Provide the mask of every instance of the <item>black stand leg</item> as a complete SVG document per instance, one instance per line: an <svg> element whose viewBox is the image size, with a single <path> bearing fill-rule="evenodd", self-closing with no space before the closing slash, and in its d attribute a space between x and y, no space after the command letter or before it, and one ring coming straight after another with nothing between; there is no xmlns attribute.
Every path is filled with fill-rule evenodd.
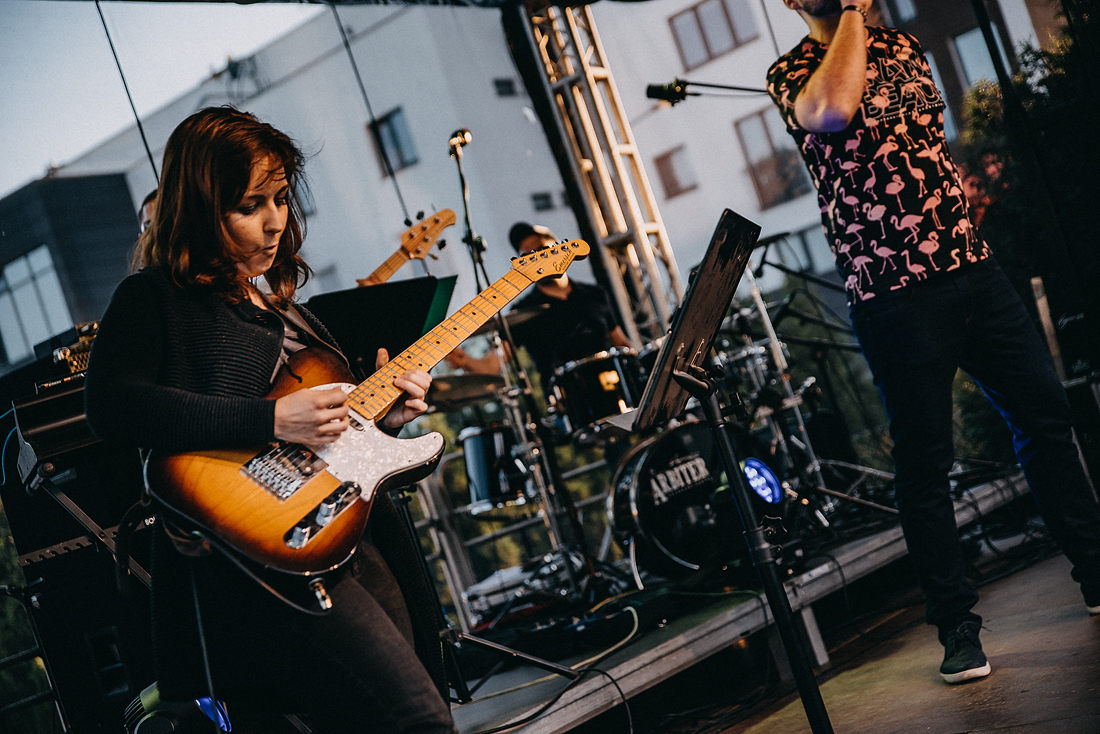
<svg viewBox="0 0 1100 734"><path fill-rule="evenodd" d="M472 694L460 669L455 648L458 644L466 643L510 657L522 660L532 665L575 681L581 675L578 671L454 629L444 615L435 585L434 579L423 553L418 552L417 557L435 611L448 683L453 687L457 703L466 703L472 700ZM410 499L404 488L392 493L394 504L413 543L419 551L419 540L409 507Z"/></svg>
<svg viewBox="0 0 1100 734"><path fill-rule="evenodd" d="M753 563L760 576L769 605L788 658L812 732L816 734L832 734L833 730L808 657L801 639L798 635L793 613L778 573L776 549L767 540L765 530L760 524L753 508L746 479L739 468L739 464L717 396L715 382L700 372L696 377L676 370L672 374L677 383L700 401L709 427L713 433L739 512Z"/></svg>

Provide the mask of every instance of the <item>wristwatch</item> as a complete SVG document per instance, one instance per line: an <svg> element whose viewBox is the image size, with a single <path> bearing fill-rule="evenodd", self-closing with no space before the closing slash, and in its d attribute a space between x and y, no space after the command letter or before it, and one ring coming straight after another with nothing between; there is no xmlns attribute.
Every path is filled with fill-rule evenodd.
<svg viewBox="0 0 1100 734"><path fill-rule="evenodd" d="M847 5L842 8L842 12L848 11L852 10L858 12L862 16L865 23L867 22L867 15L865 11L861 8L855 5Z"/></svg>

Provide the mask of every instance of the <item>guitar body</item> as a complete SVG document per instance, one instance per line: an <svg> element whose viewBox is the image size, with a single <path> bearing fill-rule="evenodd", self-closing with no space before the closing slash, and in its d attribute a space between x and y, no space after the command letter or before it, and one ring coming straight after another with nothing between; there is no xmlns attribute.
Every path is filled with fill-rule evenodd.
<svg viewBox="0 0 1100 734"><path fill-rule="evenodd" d="M248 559L277 570L298 574L314 574L338 567L352 555L365 529L375 492L416 481L432 472L444 450L444 438L435 432L411 439L398 439L385 434L369 419L351 410L351 426L336 443L315 449L279 441L253 450L221 450L152 456L146 469L151 493L179 514L212 533ZM354 389L348 368L338 356L324 349L307 349L296 353L280 372L268 397L273 400L293 391L336 384Z"/></svg>

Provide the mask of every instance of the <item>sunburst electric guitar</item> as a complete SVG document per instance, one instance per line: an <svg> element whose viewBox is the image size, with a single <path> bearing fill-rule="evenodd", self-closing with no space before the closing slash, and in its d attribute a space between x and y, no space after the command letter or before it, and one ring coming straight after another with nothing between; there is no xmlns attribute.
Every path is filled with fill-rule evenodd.
<svg viewBox="0 0 1100 734"><path fill-rule="evenodd" d="M366 286L384 283L404 264L414 259L424 259L444 229L456 223L456 216L453 210L443 209L411 226L402 235L399 249L366 278L357 280L358 285Z"/></svg>
<svg viewBox="0 0 1100 734"><path fill-rule="evenodd" d="M297 574L312 574L335 568L350 557L365 529L375 492L413 482L429 474L441 458L445 441L436 431L413 439L394 439L375 425L398 400L402 392L393 381L411 367L428 371L534 282L564 273L573 260L587 257L590 247L581 239L554 245L512 260L510 271L359 385L350 384L348 367L336 355L324 350L305 349L295 354L280 372L268 398L275 399L300 389L342 386L348 394L351 426L336 443L316 448L280 441L252 450L223 450L151 456L146 466L147 486L156 498L246 558L272 569Z"/></svg>

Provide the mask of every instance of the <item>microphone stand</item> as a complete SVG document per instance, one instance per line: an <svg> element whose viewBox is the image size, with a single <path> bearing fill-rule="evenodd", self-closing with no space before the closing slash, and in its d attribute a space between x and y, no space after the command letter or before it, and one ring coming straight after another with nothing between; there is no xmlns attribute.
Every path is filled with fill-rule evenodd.
<svg viewBox="0 0 1100 734"><path fill-rule="evenodd" d="M515 388L511 384L507 368L502 365L502 372L505 380L506 392L502 407L510 417L517 448L522 448L528 469L539 495L552 553L559 551L563 554L565 567L572 593L581 591L559 524L554 499L561 499L566 514L575 535L587 571L586 578L595 576L595 567L583 535L583 529L568 493L552 450L552 437L535 417L538 413L529 379L519 362L518 351L505 318L497 312L498 336L502 333L509 348L508 361L520 384ZM475 235L471 224L469 189L463 166L463 147L472 141L472 134L465 128L454 132L449 141L451 157L456 160L463 197L465 232L463 240L467 245L473 262L478 290L482 290L490 282L482 255L486 247L481 237ZM523 407L515 400L516 394L523 397ZM550 481L541 469L547 467ZM485 279L485 286L480 283L482 275Z"/></svg>
<svg viewBox="0 0 1100 734"><path fill-rule="evenodd" d="M485 286L490 282L486 272L482 255L485 249L484 241L473 233L470 215L470 198L468 182L465 175L463 163L463 148L472 141L472 135L467 129L460 129L454 132L449 141L451 157L455 158L463 197L464 223L465 228L463 241L467 246L474 264L475 284L478 292L483 291L482 276L485 276Z"/></svg>

